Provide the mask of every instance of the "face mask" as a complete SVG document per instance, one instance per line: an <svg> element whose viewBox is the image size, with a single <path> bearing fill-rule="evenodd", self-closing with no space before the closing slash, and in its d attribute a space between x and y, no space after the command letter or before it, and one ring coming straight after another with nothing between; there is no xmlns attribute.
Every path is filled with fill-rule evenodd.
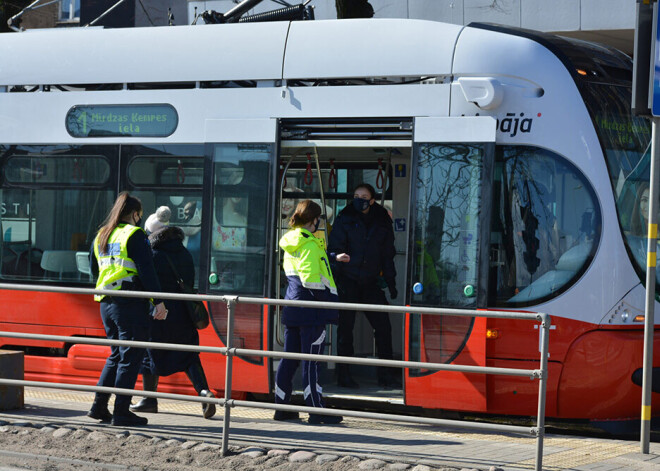
<svg viewBox="0 0 660 471"><path fill-rule="evenodd" d="M138 217L140 218L136 221L135 226L140 227L142 224L143 219L142 217Z"/></svg>
<svg viewBox="0 0 660 471"><path fill-rule="evenodd" d="M319 230L318 229L320 225L320 219L317 219L317 220L314 226L314 230L311 232L314 233Z"/></svg>
<svg viewBox="0 0 660 471"><path fill-rule="evenodd" d="M353 200L353 205L355 209L359 211L363 211L367 209L369 206L369 200L367 200L360 198L355 197Z"/></svg>

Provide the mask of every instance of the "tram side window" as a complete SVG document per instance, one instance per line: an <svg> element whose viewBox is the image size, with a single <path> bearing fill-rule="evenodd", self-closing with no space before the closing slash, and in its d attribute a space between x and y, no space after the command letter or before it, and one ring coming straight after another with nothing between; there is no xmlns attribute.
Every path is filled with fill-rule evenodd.
<svg viewBox="0 0 660 471"><path fill-rule="evenodd" d="M95 234L113 201L114 193L110 188L111 165L109 159L116 159L116 147L82 146L13 146L0 149L3 179L0 191L1 208L0 215L0 278L8 280L31 280L43 282L61 282L92 283L88 254Z"/></svg>
<svg viewBox="0 0 660 471"><path fill-rule="evenodd" d="M192 255L196 270L195 282L199 283L199 265L201 245L201 226L203 214L202 193L204 162L204 144L194 145L166 145L122 146L122 157L129 161L127 169L129 188L132 194L141 200L144 211L144 221L161 206L167 206L171 213L169 225L181 228L184 235L184 245Z"/></svg>
<svg viewBox="0 0 660 471"><path fill-rule="evenodd" d="M213 158L213 167L214 177L211 240L211 257L209 281L213 289L226 293L261 294L265 292L266 246L268 225L267 220L269 200L268 195L272 146L253 144L225 144L216 146Z"/></svg>
<svg viewBox="0 0 660 471"><path fill-rule="evenodd" d="M582 173L565 159L547 150L524 146L499 146L496 151L493 222L491 231L490 286L491 303L503 306L516 306L537 304L558 295L571 285L586 270L596 251L601 229L601 215L594 191Z"/></svg>

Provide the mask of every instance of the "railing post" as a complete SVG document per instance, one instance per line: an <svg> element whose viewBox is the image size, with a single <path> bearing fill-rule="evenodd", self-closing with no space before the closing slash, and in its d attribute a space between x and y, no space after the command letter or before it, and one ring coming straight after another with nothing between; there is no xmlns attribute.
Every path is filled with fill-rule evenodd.
<svg viewBox="0 0 660 471"><path fill-rule="evenodd" d="M545 419L546 397L547 382L549 374L548 369L549 343L549 334L551 321L548 315L541 316L541 325L539 329L540 339L540 352L541 358L540 362L541 376L539 380L539 392L538 405L537 426L536 451L536 458L535 471L542 471L543 453L543 443L545 431Z"/></svg>
<svg viewBox="0 0 660 471"><path fill-rule="evenodd" d="M641 453L649 454L650 447L652 408L653 355L655 324L655 314L654 310L656 290L656 279L658 218L657 216L659 200L658 193L660 189L658 183L660 176L660 163L658 159L660 155L660 131L658 127L660 120L657 116L651 119L652 125L649 202L648 215L647 256L647 263L645 284L646 288L645 306L642 381L641 420L640 443ZM654 17L657 8L657 4L654 4Z"/></svg>
<svg viewBox="0 0 660 471"><path fill-rule="evenodd" d="M235 299L227 299L227 326L226 343L227 351L226 366L225 389L225 400L223 426L222 442L222 446L221 450L222 456L226 456L228 451L228 443L230 423L231 405L232 384L233 362L233 354L230 350L232 347L232 343L234 323L234 319Z"/></svg>

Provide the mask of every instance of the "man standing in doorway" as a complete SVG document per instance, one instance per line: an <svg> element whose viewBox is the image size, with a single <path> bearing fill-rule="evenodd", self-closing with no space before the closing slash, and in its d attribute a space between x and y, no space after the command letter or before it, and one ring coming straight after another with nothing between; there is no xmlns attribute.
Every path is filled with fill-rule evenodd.
<svg viewBox="0 0 660 471"><path fill-rule="evenodd" d="M398 297L395 281L396 272L394 264L395 249L392 221L387 211L375 201L375 190L370 184L362 183L354 189L353 201L338 214L329 237L328 250L331 260L335 260L333 254L346 253L350 255L350 263L333 263L332 268L338 287L340 302L371 304L388 304L385 294L379 285L379 280L384 280L389 290L391 299ZM377 356L382 359L392 359L392 331L388 313L379 312L364 312L374 331ZM338 356L354 356L353 333L355 321L355 311L340 310L338 329ZM400 387L401 379L388 368L378 367L378 384L383 387ZM347 364L337 364L336 374L339 386L354 388L360 387L352 377Z"/></svg>

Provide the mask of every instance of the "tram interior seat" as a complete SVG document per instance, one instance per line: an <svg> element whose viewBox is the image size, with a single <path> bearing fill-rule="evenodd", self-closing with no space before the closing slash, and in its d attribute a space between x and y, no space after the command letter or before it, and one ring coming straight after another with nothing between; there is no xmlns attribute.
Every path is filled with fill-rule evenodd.
<svg viewBox="0 0 660 471"><path fill-rule="evenodd" d="M44 277L48 279L57 279L62 280L65 274L69 274L70 276L77 277L78 269L76 255L76 251L66 250L45 250L41 260L41 267L45 272ZM58 276L53 276L52 274L56 274Z"/></svg>
<svg viewBox="0 0 660 471"><path fill-rule="evenodd" d="M77 270L80 274L87 275L90 281L92 281L92 275L90 265L89 257L89 253L85 251L79 251L75 253Z"/></svg>
<svg viewBox="0 0 660 471"><path fill-rule="evenodd" d="M592 244L588 242L584 242L571 248L561 255L554 269L545 273L509 300L511 302L526 302L542 298L558 290L568 282L585 264L591 252Z"/></svg>

